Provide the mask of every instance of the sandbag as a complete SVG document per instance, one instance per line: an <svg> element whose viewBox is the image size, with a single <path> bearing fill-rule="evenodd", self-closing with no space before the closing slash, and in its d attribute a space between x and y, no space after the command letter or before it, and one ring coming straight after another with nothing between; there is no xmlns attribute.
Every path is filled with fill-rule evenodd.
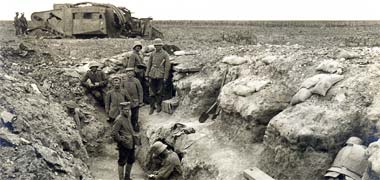
<svg viewBox="0 0 380 180"><path fill-rule="evenodd" d="M341 75L332 74L332 75L327 76L321 79L311 90L312 93L314 94L318 94L324 96L325 96L328 90L336 83L342 80L344 77Z"/></svg>
<svg viewBox="0 0 380 180"><path fill-rule="evenodd" d="M309 89L313 87L322 79L323 79L329 75L327 74L319 74L317 75L316 75L312 77L308 78L302 82L304 83L301 84L301 88L305 88Z"/></svg>
<svg viewBox="0 0 380 180"><path fill-rule="evenodd" d="M245 57L241 57L234 55L230 56L227 56L222 59L222 62L227 64L234 65L238 65L246 63L249 60Z"/></svg>
<svg viewBox="0 0 380 180"><path fill-rule="evenodd" d="M336 61L330 60L326 60L324 61L320 64L318 66L316 69L316 70L321 71L328 73L336 73L341 74L343 72L343 68L342 64Z"/></svg>
<svg viewBox="0 0 380 180"><path fill-rule="evenodd" d="M338 59L342 58L346 59L350 59L359 58L360 56L359 54L355 52L351 52L343 49L341 49L337 56Z"/></svg>
<svg viewBox="0 0 380 180"><path fill-rule="evenodd" d="M306 88L302 88L292 97L291 101L291 105L293 105L303 102L309 98L312 94L311 91Z"/></svg>
<svg viewBox="0 0 380 180"><path fill-rule="evenodd" d="M255 80L253 81L243 81L239 82L233 87L233 91L236 95L241 96L248 96L263 89L265 87L271 82L267 80Z"/></svg>

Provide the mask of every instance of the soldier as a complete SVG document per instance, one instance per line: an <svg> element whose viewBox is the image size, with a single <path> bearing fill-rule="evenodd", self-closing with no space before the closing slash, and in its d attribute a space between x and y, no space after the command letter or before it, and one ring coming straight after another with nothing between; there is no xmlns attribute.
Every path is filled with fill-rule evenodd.
<svg viewBox="0 0 380 180"><path fill-rule="evenodd" d="M149 114L153 114L154 110L157 105L157 112L161 112L161 106L163 94L163 90L164 85L168 79L169 75L170 67L171 66L168 53L162 49L163 43L161 39L155 39L154 42L154 46L156 50L150 55L147 67L146 77L149 78L149 82L151 106Z"/></svg>
<svg viewBox="0 0 380 180"><path fill-rule="evenodd" d="M121 111L119 115L116 119L112 129L112 135L114 139L117 143L119 153L118 166L118 172L120 180L130 180L132 166L135 160L135 146L134 148L135 143L134 138L137 136L133 129L131 122L131 117L130 108L131 102L121 102L120 105Z"/></svg>
<svg viewBox="0 0 380 180"><path fill-rule="evenodd" d="M131 97L129 96L128 92L121 88L121 78L118 76L114 76L116 77L112 78L113 89L107 92L105 98L105 109L106 113L108 116L109 117L108 122L113 122L118 115L120 114L119 105L122 102L131 101Z"/></svg>
<svg viewBox="0 0 380 180"><path fill-rule="evenodd" d="M143 93L144 97L143 98L144 102L149 102L149 90L146 84L145 75L146 66L143 61L143 58L140 52L142 49L142 45L140 41L135 41L132 50L133 48L132 54L129 55L128 61L124 61L124 66L127 68L134 68L136 78L140 81L141 84L143 89Z"/></svg>
<svg viewBox="0 0 380 180"><path fill-rule="evenodd" d="M87 90L91 91L90 92L100 104L104 105L104 96L105 94L104 89L107 85L108 81L106 77L105 73L100 70L98 70L98 67L101 65L95 62L94 63L90 63L89 67L90 69L85 75L82 79L81 82L82 86L84 86ZM87 82L89 78L90 82L88 84Z"/></svg>
<svg viewBox="0 0 380 180"><path fill-rule="evenodd" d="M19 18L21 33L22 35L26 34L26 31L28 27L28 24L26 18L24 17L24 13L21 13L21 17Z"/></svg>
<svg viewBox="0 0 380 180"><path fill-rule="evenodd" d="M16 32L16 36L20 35L21 31L20 26L20 21L18 16L19 14L20 13L16 12L16 15L14 19L14 24Z"/></svg>
<svg viewBox="0 0 380 180"><path fill-rule="evenodd" d="M361 180L366 168L368 161L366 155L366 147L362 145L362 140L357 137L351 137L346 141L346 146L341 149L338 153L333 163L331 168L329 169L325 175L326 180L350 179L357 180Z"/></svg>
<svg viewBox="0 0 380 180"><path fill-rule="evenodd" d="M182 176L182 169L180 160L177 154L171 150L167 149L167 145L166 145L159 141L156 141L151 147L151 153L152 151L154 157L159 157L162 161L161 166L159 170L148 176L150 179L163 180L168 180L183 179Z"/></svg>
<svg viewBox="0 0 380 180"><path fill-rule="evenodd" d="M143 105L143 90L141 85L138 79L134 77L134 68L126 68L126 72L127 74L126 78L122 81L122 83L121 87L127 91L131 98L131 119L134 130L138 132L139 130L138 120L139 114L139 107Z"/></svg>

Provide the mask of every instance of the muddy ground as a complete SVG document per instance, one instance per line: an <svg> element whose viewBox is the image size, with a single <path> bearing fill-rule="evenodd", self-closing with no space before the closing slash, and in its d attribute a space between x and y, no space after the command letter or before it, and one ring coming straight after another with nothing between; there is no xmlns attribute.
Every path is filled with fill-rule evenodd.
<svg viewBox="0 0 380 180"><path fill-rule="evenodd" d="M171 57L175 61L181 62L183 66L199 69L197 73L176 71L174 83L179 101L179 106L173 114L157 113L149 116L147 105L140 110L142 146L137 150L138 160L132 175L135 179L144 179L151 165L147 163L148 147L156 140L164 141L181 155L185 179L243 179L242 171L256 166L276 179L321 179L346 139L352 135L362 137L366 146L378 138L380 127L378 109L379 61L380 53L376 40L380 32L378 26L358 27L349 26L339 27L283 27L207 26L164 24L157 24L165 36L165 41L187 51L196 52L196 55ZM116 164L117 156L116 147L109 135L110 125L106 121L103 108L79 86L79 79L87 69L89 61L103 62L103 71L112 74L121 69L117 65L122 53L129 51L135 39L47 39L31 37L15 37L12 25L8 22L0 22L0 56L0 111L2 115L1 136L1 162L5 162L0 167L1 179L117 179ZM316 94L293 106L289 104L305 80L321 73L343 75L344 79L332 86L324 96ZM64 102L74 100L90 121L79 128L66 110ZM220 103L221 114L214 120L209 119L206 123L198 123L198 116L216 100ZM327 73L317 70L319 65L326 60L334 61L338 70ZM235 36L240 31L256 34L258 44L247 44L246 37ZM196 131L192 133L180 133L172 127L177 122ZM220 88L223 74L228 69L226 86ZM222 39L224 33L234 38ZM142 44L149 45L152 41L146 40Z"/></svg>

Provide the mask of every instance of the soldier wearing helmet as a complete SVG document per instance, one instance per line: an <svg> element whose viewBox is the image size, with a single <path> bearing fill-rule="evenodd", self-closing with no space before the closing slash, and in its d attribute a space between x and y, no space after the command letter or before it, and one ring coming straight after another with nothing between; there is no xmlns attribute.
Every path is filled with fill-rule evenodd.
<svg viewBox="0 0 380 180"><path fill-rule="evenodd" d="M135 149L136 139L137 135L133 129L131 122L131 117L130 108L131 102L121 102L120 105L120 114L116 119L114 124L112 128L112 136L116 142L118 147L119 154L118 165L118 172L120 180L130 180L132 166L135 161Z"/></svg>
<svg viewBox="0 0 380 180"><path fill-rule="evenodd" d="M325 178L329 180L342 179L346 179L361 180L367 166L366 147L362 145L363 141L357 137L350 137L346 142L346 146L341 149L338 153L333 163L331 168L329 169L325 175Z"/></svg>
<svg viewBox="0 0 380 180"><path fill-rule="evenodd" d="M158 38L154 40L154 46L156 50L150 55L147 67L146 77L148 77L149 81L149 85L151 106L149 114L153 113L156 108L158 113L161 111L161 106L163 95L164 88L163 88L167 81L169 77L169 73L171 66L168 53L162 49L163 45L164 45L161 39Z"/></svg>
<svg viewBox="0 0 380 180"><path fill-rule="evenodd" d="M159 141L156 141L151 147L150 151L153 155L153 157L157 157L162 160L161 161L161 166L158 171L156 171L148 176L150 179L163 180L169 180L182 179L182 169L180 160L177 154L171 150L167 149L167 145L166 145Z"/></svg>
<svg viewBox="0 0 380 180"><path fill-rule="evenodd" d="M81 85L85 87L95 98L96 100L102 104L104 104L104 99L105 93L104 88L106 88L108 81L106 77L105 73L98 69L101 65L99 63L95 62L91 63L90 62L89 67L90 69L81 80ZM89 81L89 82L86 81L90 80Z"/></svg>
<svg viewBox="0 0 380 180"><path fill-rule="evenodd" d="M135 73L135 77L139 80L141 85L142 85L143 91L143 101L147 103L149 102L149 91L146 80L145 79L145 74L146 66L144 63L143 57L142 57L141 53L140 53L142 49L142 45L140 41L135 41L132 49L132 53L127 57L123 63L125 68L133 68Z"/></svg>

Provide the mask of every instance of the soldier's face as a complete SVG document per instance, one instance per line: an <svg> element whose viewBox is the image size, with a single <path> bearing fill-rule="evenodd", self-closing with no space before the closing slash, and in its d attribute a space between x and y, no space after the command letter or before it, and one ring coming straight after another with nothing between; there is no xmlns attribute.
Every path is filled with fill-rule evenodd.
<svg viewBox="0 0 380 180"><path fill-rule="evenodd" d="M113 82L113 84L115 88L119 88L120 86L120 82L121 84L120 79L114 79Z"/></svg>
<svg viewBox="0 0 380 180"><path fill-rule="evenodd" d="M90 67L90 70L94 72L95 71L96 71L98 67L96 66L92 66L94 67Z"/></svg>
<svg viewBox="0 0 380 180"><path fill-rule="evenodd" d="M162 48L162 46L160 45L155 45L154 48L155 46L156 50L160 51Z"/></svg>
<svg viewBox="0 0 380 180"><path fill-rule="evenodd" d="M137 45L134 49L138 52L142 49L142 47L138 45L138 47Z"/></svg>
<svg viewBox="0 0 380 180"><path fill-rule="evenodd" d="M132 77L134 76L134 72L132 71L128 71L127 73L127 77L131 78Z"/></svg>
<svg viewBox="0 0 380 180"><path fill-rule="evenodd" d="M124 108L126 107L122 108L122 112L124 115L124 116L128 117L130 112L130 109L128 108Z"/></svg>

